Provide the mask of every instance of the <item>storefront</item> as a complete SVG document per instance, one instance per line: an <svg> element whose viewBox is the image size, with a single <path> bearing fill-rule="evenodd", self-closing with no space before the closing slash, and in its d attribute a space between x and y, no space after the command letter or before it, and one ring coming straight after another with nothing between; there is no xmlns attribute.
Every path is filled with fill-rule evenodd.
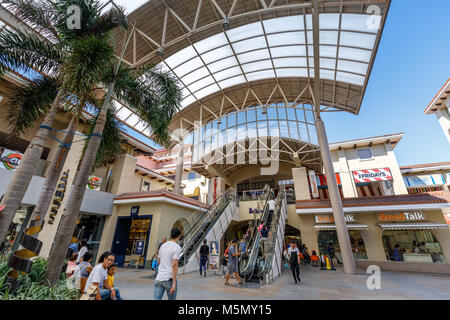
<svg viewBox="0 0 450 320"><path fill-rule="evenodd" d="M147 252L148 248L149 238L153 216L151 215L147 215L139 216L139 206L132 206L130 216L118 217L112 248L112 252L116 254L116 261L120 267L144 268L145 266Z"/></svg>
<svg viewBox="0 0 450 320"><path fill-rule="evenodd" d="M377 214L377 219L379 227L383 230L382 236L383 244L387 259L391 261L419 262L428 263L446 263L447 261L440 244L432 230L448 229L448 225L429 221L425 212L405 212L403 213L381 213Z"/></svg>
<svg viewBox="0 0 450 320"><path fill-rule="evenodd" d="M338 263L342 263L341 251L339 245L336 229L336 225L334 223L334 217L331 215L315 215L315 222L314 229L318 231L318 244L320 253L328 253L330 245L333 246L336 258ZM346 221L354 258L360 260L367 259L367 254L364 242L360 231L367 230L368 226L366 225L357 223L357 218L355 214L346 214L345 219Z"/></svg>
<svg viewBox="0 0 450 320"><path fill-rule="evenodd" d="M94 261L96 261L97 256L99 256L98 252L103 230L104 225L106 216L103 216L82 214L79 219L80 223L78 225L80 232L79 240L86 240L88 247L90 251L94 252Z"/></svg>

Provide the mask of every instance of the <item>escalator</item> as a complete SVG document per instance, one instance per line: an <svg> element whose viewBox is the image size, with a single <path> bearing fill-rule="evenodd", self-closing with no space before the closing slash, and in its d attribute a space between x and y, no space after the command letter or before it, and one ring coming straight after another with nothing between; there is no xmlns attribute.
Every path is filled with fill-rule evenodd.
<svg viewBox="0 0 450 320"><path fill-rule="evenodd" d="M253 220L250 227L250 231L249 240L247 241L248 247L248 255L244 257L240 257L239 261L239 265L240 275L246 282L257 281L257 276L259 268L258 262L262 253L260 249L260 235L258 230L258 226L262 223L266 223L269 217L269 209L268 202L273 191L266 187L266 193L263 200L262 208L262 212L261 216L257 219Z"/></svg>
<svg viewBox="0 0 450 320"><path fill-rule="evenodd" d="M229 189L216 200L208 209L206 213L198 214L194 214L191 219L191 223L180 242L182 248L182 252L179 261L179 268L182 273L186 273L198 270L199 268L199 263L197 254L205 238L209 242L214 241L220 242L220 241L234 216L236 212L236 197L234 189Z"/></svg>
<svg viewBox="0 0 450 320"><path fill-rule="evenodd" d="M285 222L287 211L286 212L287 204L284 189L281 189L276 200L276 209L272 216L269 212L268 200L271 193L269 192L266 199L262 215L252 226L256 227L252 237L249 244L249 254L247 259L241 259L241 276L248 282L268 283L268 280L280 275L281 271L281 256L283 251ZM269 236L264 243L264 252L261 246L260 236L257 227L262 223L268 226L270 231Z"/></svg>

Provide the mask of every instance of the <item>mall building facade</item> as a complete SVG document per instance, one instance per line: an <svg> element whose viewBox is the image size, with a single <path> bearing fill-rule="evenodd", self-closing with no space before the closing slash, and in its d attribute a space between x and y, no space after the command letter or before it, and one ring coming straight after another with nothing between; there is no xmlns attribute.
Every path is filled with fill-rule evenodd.
<svg viewBox="0 0 450 320"><path fill-rule="evenodd" d="M207 212L211 204L227 190L235 190L236 206L220 240L220 252L228 240L241 238L251 221L259 217L263 190L267 185L277 193L281 188L286 190L287 204L285 242L296 241L319 253L333 245L337 260L348 266L348 273L353 273L351 254L359 267L376 263L386 269L450 273L450 192L450 162L399 167L394 150L403 137L402 132L329 144L321 115L327 112L348 112L358 116L374 64L390 5L390 0L324 1L288 1L284 6L273 0L269 6L263 1L246 2L246 6L238 6L236 0L225 0L208 7L194 0L184 7L175 2L151 0L129 15L129 22L136 23L130 44L125 50L124 63L137 67L149 62L175 75L182 88L183 98L180 108L170 125L171 132L184 131L167 149L158 149L153 145L151 128L123 101L115 100L118 120L123 124L121 154L105 167L97 168L90 178L79 216L79 239L86 239L96 254L112 249L122 267L149 268L158 245L174 225L185 231L195 218ZM10 70L0 81L0 145L2 158L0 170L0 194L4 193L38 125L19 137L9 138L5 114L12 105L9 97L31 80ZM34 176L10 230L7 249L13 249L14 240L27 224L45 180L48 163L56 153L59 143L53 138L48 140ZM49 208L43 230L39 235L44 245L39 255L48 257L75 175L84 143L80 142L72 146L63 171L67 176L67 193L58 207ZM68 127L70 116L60 111L53 126L58 131ZM7 24L12 27L27 28L9 12ZM83 120L77 130L85 134L88 129ZM381 10L375 18L371 13L374 4ZM119 44L126 35L116 32ZM401 257L393 252L397 244Z"/></svg>

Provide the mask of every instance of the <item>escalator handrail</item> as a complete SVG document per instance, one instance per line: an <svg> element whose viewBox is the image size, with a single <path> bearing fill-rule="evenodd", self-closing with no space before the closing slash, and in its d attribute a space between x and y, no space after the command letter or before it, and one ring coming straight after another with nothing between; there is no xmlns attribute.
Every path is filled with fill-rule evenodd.
<svg viewBox="0 0 450 320"><path fill-rule="evenodd" d="M259 219L258 219L253 227L252 232L253 237L249 240L249 258L246 264L240 274L244 276L252 275L254 271L256 262L259 252L260 235L257 229L259 225L263 222L267 221L268 213L269 213L268 206L268 201L272 190L267 187L267 193L264 202L263 211Z"/></svg>
<svg viewBox="0 0 450 320"><path fill-rule="evenodd" d="M216 205L212 211L207 214L205 218L199 226L191 236L187 242L183 244L182 251L180 258L184 256L184 260L183 264L195 253L201 244L204 239L198 239L197 243L195 243L191 251L188 249L192 247L194 238L195 240L199 232L204 232L205 235L213 228L218 219L227 208L232 201L235 201L235 196L231 189L225 192L216 203ZM201 228L206 222L210 222L208 230L202 230Z"/></svg>
<svg viewBox="0 0 450 320"><path fill-rule="evenodd" d="M276 251L276 244L278 236L279 222L281 217L284 204L284 201L286 197L284 190L281 190L278 199L277 204L278 206L277 215L274 220L275 222L276 223L272 223L272 227L274 228L272 232L272 242L274 246L273 247L271 251L267 253L266 258L264 263L264 267L258 275L260 278L265 276L272 269L273 257Z"/></svg>

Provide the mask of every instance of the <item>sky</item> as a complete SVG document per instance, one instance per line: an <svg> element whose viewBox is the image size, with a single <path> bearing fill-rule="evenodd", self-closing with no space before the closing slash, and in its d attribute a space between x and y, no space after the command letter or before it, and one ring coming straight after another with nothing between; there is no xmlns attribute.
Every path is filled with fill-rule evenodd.
<svg viewBox="0 0 450 320"><path fill-rule="evenodd" d="M329 141L335 142L402 132L404 136L395 149L395 154L400 165L407 165L446 161L450 161L450 146L435 115L425 115L423 112L450 76L450 43L449 39L450 21L450 0L433 0L424 2L420 0L393 0L372 73L362 105L360 114L357 116L342 112L334 113L327 113L323 116Z"/></svg>
<svg viewBox="0 0 450 320"><path fill-rule="evenodd" d="M341 112L323 114L329 141L335 142L403 132L404 136L396 148L395 152L399 165L407 165L446 161L450 161L450 146L435 115L425 115L424 111L439 90L450 76L450 42L447 34L450 29L450 1L446 0L393 0L391 6L377 56L359 116ZM115 0L116 3L125 5L129 14L145 2L144 0Z"/></svg>

